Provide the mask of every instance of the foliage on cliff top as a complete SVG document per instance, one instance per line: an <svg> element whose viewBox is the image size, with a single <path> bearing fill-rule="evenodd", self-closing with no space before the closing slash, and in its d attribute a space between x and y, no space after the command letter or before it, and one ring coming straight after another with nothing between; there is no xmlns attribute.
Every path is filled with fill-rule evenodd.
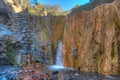
<svg viewBox="0 0 120 80"><path fill-rule="evenodd" d="M34 15L43 15L44 11L43 13L44 10L44 7L40 4L38 4L34 6L29 5L28 8L28 12Z"/></svg>
<svg viewBox="0 0 120 80"><path fill-rule="evenodd" d="M28 12L34 15L45 16L46 14L49 15L55 15L56 16L61 15L65 15L71 12L67 11L63 12L60 6L58 5L54 5L54 6L47 4L43 4L36 2L35 5L31 6L33 5L29 5L28 10Z"/></svg>
<svg viewBox="0 0 120 80"><path fill-rule="evenodd" d="M74 15L75 14L78 12L80 12L86 10L90 10L96 7L97 6L107 3L110 3L114 1L115 0L90 0L90 3L88 3L84 5L83 5L73 8L70 14Z"/></svg>

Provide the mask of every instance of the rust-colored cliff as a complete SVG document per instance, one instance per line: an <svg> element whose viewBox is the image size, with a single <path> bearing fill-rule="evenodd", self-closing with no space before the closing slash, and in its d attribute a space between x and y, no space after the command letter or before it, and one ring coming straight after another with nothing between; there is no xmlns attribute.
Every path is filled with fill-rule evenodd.
<svg viewBox="0 0 120 80"><path fill-rule="evenodd" d="M107 75L108 74L119 74L120 70L120 28L120 20L119 7L119 3L120 1L116 0L114 2L107 4L107 3L97 7L93 9L92 10L79 12L74 15L69 15L66 17L56 18L54 22L56 22L56 25L53 26L55 26L52 30L54 31L51 36L53 41L56 47L56 45L58 40L56 39L61 39L62 37L63 43L63 49L64 65L67 67L72 67L78 69L78 68L82 70L83 71L92 72L96 72Z"/></svg>

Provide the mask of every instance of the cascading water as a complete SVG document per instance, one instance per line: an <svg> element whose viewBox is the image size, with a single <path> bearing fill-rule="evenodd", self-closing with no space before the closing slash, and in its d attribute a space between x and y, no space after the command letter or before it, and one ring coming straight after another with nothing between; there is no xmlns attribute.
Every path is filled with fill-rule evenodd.
<svg viewBox="0 0 120 80"><path fill-rule="evenodd" d="M74 51L74 16L73 14L72 21L72 37L71 35L72 39L72 43L71 48L72 46L72 52L71 57L73 57ZM73 58L71 58L71 67L73 67Z"/></svg>
<svg viewBox="0 0 120 80"><path fill-rule="evenodd" d="M62 41L59 41L58 46L57 52L56 63L57 66L63 66L63 62L62 53Z"/></svg>
<svg viewBox="0 0 120 80"><path fill-rule="evenodd" d="M59 41L57 51L56 55L57 53L56 60L56 64L52 66L48 67L51 69L54 70L64 69L63 61L62 48L62 41Z"/></svg>

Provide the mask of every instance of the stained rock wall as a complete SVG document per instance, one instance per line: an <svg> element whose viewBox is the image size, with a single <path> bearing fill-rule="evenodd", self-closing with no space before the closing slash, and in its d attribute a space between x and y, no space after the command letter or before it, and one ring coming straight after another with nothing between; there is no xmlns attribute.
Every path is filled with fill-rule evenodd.
<svg viewBox="0 0 120 80"><path fill-rule="evenodd" d="M58 23L59 26L56 25L56 28L54 28L53 33L51 36L55 38L61 35L62 35L63 45L63 49L64 65L67 67L72 67L78 69L78 68L82 70L80 71L95 72L100 73L105 75L110 74L119 74L120 66L119 59L120 61L120 28L119 7L117 0L113 2L108 4L104 4L93 9L88 11L84 11L76 13L74 16L69 15L61 20L62 19L57 19L58 22L65 20L64 23ZM57 43L54 39L53 42ZM59 31L63 31L63 33L62 33ZM64 24L64 28L62 28L63 26ZM63 29L65 30L62 30Z"/></svg>

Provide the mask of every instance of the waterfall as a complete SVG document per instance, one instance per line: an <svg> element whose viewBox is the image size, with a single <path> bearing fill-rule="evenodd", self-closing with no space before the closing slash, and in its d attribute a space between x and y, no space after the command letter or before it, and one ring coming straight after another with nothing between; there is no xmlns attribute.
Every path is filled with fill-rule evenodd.
<svg viewBox="0 0 120 80"><path fill-rule="evenodd" d="M72 26L72 54L74 51L73 52L74 49L74 17L73 15Z"/></svg>
<svg viewBox="0 0 120 80"><path fill-rule="evenodd" d="M63 66L63 61L62 48L62 41L59 41L57 51L56 61L56 65L61 66Z"/></svg>
<svg viewBox="0 0 120 80"><path fill-rule="evenodd" d="M66 43L66 33L67 27L68 23L67 25L68 16L65 16L64 26L64 30L63 41L63 54L65 53ZM63 55L63 63L65 62L65 55Z"/></svg>
<svg viewBox="0 0 120 80"><path fill-rule="evenodd" d="M73 67L73 57L72 59L74 52L74 16L73 14L72 21L72 37L71 35L72 39L72 46L71 44L72 49L71 60L71 67Z"/></svg>
<svg viewBox="0 0 120 80"><path fill-rule="evenodd" d="M62 41L59 40L59 41L56 54L57 54L56 58L56 62L55 65L49 66L49 69L56 70L64 69L63 60L62 45Z"/></svg>
<svg viewBox="0 0 120 80"><path fill-rule="evenodd" d="M64 23L65 21L64 31L63 42L63 44L65 44L66 32L67 25L68 15L67 17L66 15L65 19Z"/></svg>

